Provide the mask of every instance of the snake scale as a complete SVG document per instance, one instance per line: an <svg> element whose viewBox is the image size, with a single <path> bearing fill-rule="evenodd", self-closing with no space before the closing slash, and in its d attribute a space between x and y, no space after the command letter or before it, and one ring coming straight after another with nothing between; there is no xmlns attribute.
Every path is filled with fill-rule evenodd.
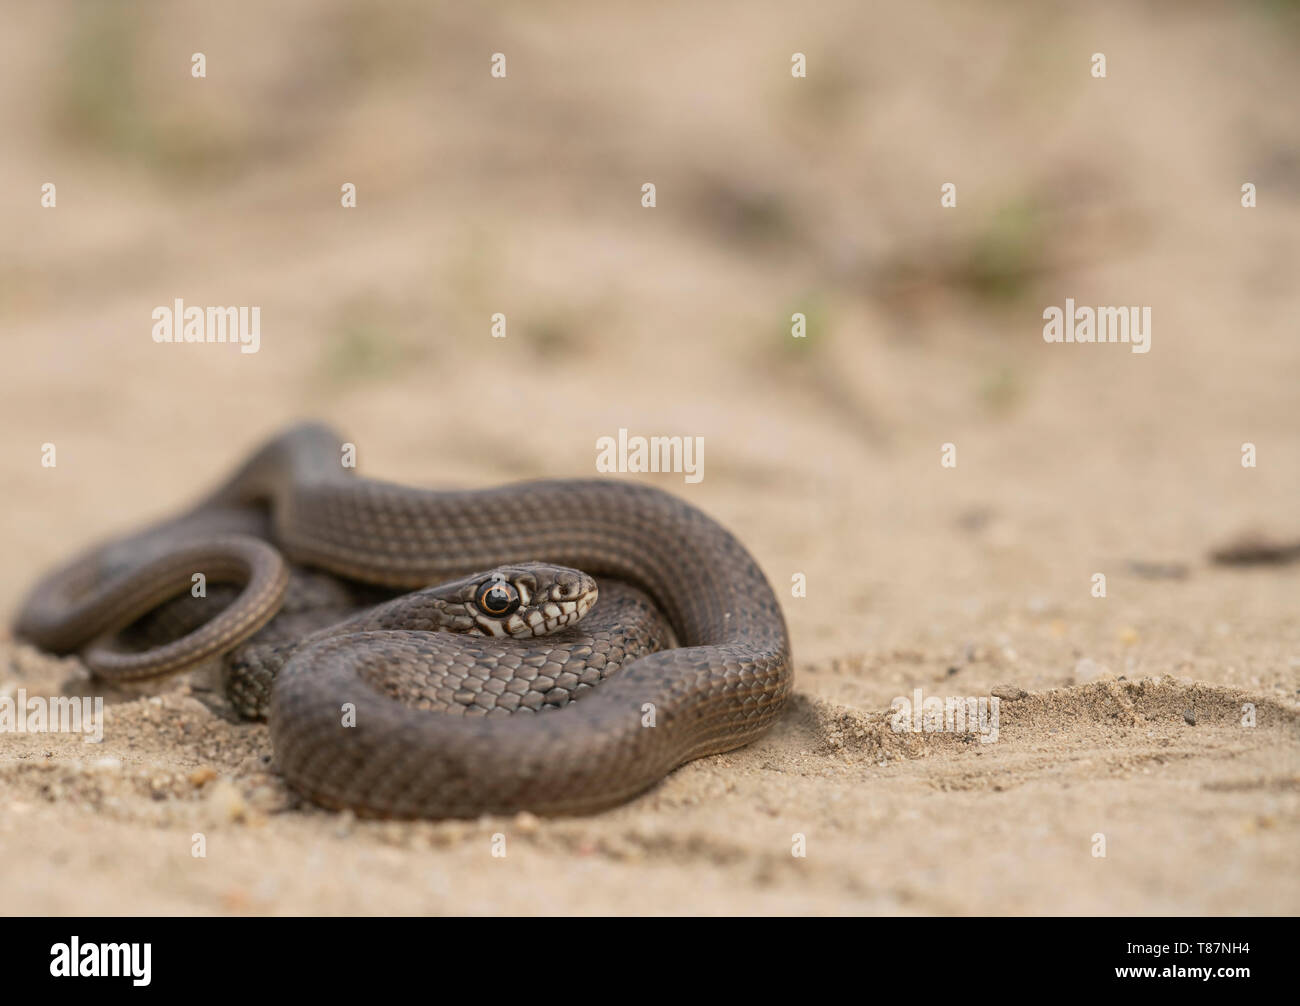
<svg viewBox="0 0 1300 1006"><path fill-rule="evenodd" d="M219 489L180 516L91 550L40 580L19 612L15 634L53 652L79 652L102 678L135 679L171 673L224 654L231 696L244 714L267 712L278 769L294 789L324 806L389 817L461 817L526 810L544 814L589 813L629 800L689 760L733 749L758 737L782 710L793 684L787 627L773 591L754 559L733 535L692 505L652 487L610 480L545 480L483 490L427 491L360 477L340 463L341 438L323 425L294 426L265 444ZM300 611L293 606L296 585L316 578L350 584L336 600ZM170 639L141 648L128 641L150 617L161 623L170 604ZM214 584L233 584L223 606L216 586L206 608L186 596L197 571Z"/></svg>

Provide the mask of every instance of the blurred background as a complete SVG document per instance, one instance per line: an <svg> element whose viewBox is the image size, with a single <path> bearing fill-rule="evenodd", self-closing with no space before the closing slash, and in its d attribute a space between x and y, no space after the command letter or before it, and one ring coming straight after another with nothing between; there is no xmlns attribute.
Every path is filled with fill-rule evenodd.
<svg viewBox="0 0 1300 1006"><path fill-rule="evenodd" d="M327 419L357 444L362 473L427 486L480 486L533 477L594 475L595 439L618 432L705 437L705 480L644 476L702 506L745 540L784 599L804 690L880 709L905 684L983 660L975 684L1015 675L1029 688L1072 683L1082 655L1118 670L1171 671L1293 695L1300 672L1294 571L1210 571L1207 550L1244 531L1300 539L1300 286L1300 6L1293 2L895 3L434 4L418 2L47 3L6 4L0 36L0 306L5 567L0 610L9 613L37 573L85 544L170 512L203 492L263 438L301 416ZM153 343L151 310L179 298L191 305L260 305L261 351ZM1044 343L1042 311L1070 297L1080 304L1150 306L1152 350ZM1093 572L1111 575L1107 605L1088 595ZM1187 575L1151 581L1149 563L1174 563ZM1258 468L1241 468L1242 443L1257 444ZM44 442L57 444L58 468L40 467ZM807 339L790 337L793 313L807 315ZM942 444L956 444L958 467L940 467ZM808 598L789 596L797 572L808 575ZM1245 182L1258 186L1258 208L1241 207ZM641 207L642 183L657 185L657 207ZM941 208L940 187L956 184L957 207ZM790 76L794 52L806 54L807 78ZM57 208L40 206L44 183L57 185ZM495 312L507 315L507 338L490 336ZM1091 76L1094 52L1106 54L1107 78ZM194 52L206 56L206 78L190 76ZM504 80L489 73L495 52L507 58ZM339 205L347 182L356 185L356 209Z"/></svg>

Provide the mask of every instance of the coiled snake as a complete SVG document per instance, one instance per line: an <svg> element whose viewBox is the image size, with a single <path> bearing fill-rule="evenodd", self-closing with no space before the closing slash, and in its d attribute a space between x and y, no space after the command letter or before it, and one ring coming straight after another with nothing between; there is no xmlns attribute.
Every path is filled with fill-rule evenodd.
<svg viewBox="0 0 1300 1006"><path fill-rule="evenodd" d="M630 799L688 760L736 748L754 739L774 721L792 689L792 667L786 626L775 595L753 558L733 536L698 509L657 489L610 480L549 480L476 491L425 491L358 477L340 463L340 438L320 425L304 425L285 432L262 447L219 489L183 515L86 553L37 583L16 620L16 635L55 652L82 652L94 672L108 678L141 678L179 670L226 653L232 696L244 695L244 712L264 711L267 682L271 736L279 769L293 788L322 804L383 817L448 817L528 810L544 814L592 812ZM159 645L135 650L121 641L190 586L197 571L211 582L241 585L235 600ZM295 578L322 573L380 589L378 606L329 608L295 639L289 612L272 622ZM416 592L387 600L398 588Z"/></svg>

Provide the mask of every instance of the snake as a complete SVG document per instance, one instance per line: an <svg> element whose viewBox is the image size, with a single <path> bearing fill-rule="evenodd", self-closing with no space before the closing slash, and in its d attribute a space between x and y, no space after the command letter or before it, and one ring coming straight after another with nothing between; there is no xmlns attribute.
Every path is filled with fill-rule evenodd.
<svg viewBox="0 0 1300 1006"><path fill-rule="evenodd" d="M359 476L347 461L350 445L323 423L293 425L258 448L226 481L181 514L88 549L38 580L17 612L14 635L52 653L80 653L95 676L112 681L153 678L223 658L228 691L244 715L267 717L276 768L293 790L323 807L388 818L461 818L526 811L543 815L587 814L608 809L646 792L686 762L747 745L771 728L793 692L793 667L787 626L776 594L755 559L734 535L696 506L654 486L617 479L546 479L481 489L424 489ZM332 599L306 607L292 601L302 584L339 584ZM171 626L166 641L156 642L157 625Z"/></svg>

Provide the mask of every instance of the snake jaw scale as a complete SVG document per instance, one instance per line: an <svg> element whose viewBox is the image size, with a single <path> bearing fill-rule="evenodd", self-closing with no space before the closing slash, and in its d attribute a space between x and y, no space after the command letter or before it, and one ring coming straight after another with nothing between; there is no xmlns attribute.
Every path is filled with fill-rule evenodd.
<svg viewBox="0 0 1300 1006"><path fill-rule="evenodd" d="M506 632L503 624L499 621L482 616L477 616L476 621L480 628L480 634L500 638L505 636Z"/></svg>

